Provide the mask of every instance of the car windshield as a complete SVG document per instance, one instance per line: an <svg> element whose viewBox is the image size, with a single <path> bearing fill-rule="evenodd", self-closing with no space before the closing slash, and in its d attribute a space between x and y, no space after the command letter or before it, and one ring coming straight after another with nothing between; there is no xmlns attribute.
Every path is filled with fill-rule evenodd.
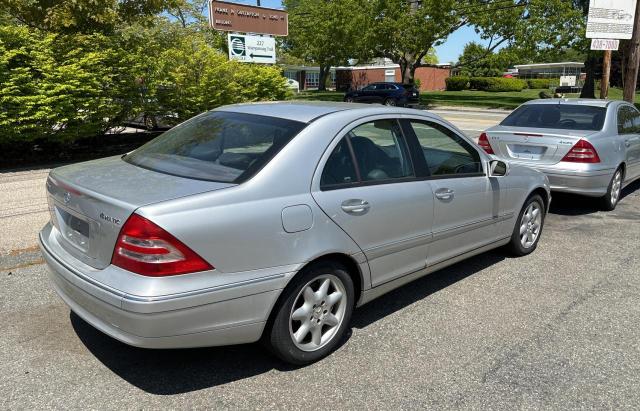
<svg viewBox="0 0 640 411"><path fill-rule="evenodd" d="M602 129L605 120L606 108L585 105L557 104L532 104L521 106L502 121L501 125L505 126L535 128L560 129L597 131Z"/></svg>
<svg viewBox="0 0 640 411"><path fill-rule="evenodd" d="M175 127L126 156L125 161L138 166L156 171L188 178L229 183L240 183L249 179L265 165L296 135L305 127L305 123L264 116L218 111L211 111L195 117Z"/></svg>

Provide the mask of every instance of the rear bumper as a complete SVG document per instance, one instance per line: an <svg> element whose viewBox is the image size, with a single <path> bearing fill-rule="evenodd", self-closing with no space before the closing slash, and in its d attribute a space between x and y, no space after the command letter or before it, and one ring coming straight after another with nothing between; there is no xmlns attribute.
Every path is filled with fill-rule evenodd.
<svg viewBox="0 0 640 411"><path fill-rule="evenodd" d="M274 283L274 290L264 291L265 280L248 284L231 284L220 289L201 293L180 294L163 298L136 297L91 281L82 273L70 265L52 251L53 247L49 246L45 228L40 235L40 247L49 269L50 277L54 289L71 310L90 324L111 337L130 345L148 348L182 348L227 345L255 342L260 338L270 312L281 292L280 281Z"/></svg>
<svg viewBox="0 0 640 411"><path fill-rule="evenodd" d="M613 176L615 169L609 169L593 171L578 171L557 169L536 167L528 166L546 174L549 179L550 187L552 191L570 193L588 196L597 197L604 196L607 192L609 184Z"/></svg>

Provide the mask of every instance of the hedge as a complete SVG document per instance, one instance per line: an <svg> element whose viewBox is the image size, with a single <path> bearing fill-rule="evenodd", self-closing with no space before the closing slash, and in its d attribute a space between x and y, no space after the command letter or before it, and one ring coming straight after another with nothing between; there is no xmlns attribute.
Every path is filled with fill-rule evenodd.
<svg viewBox="0 0 640 411"><path fill-rule="evenodd" d="M526 87L527 83L523 80L513 78L493 77L474 77L470 79L470 88L481 91L498 92L521 91Z"/></svg>
<svg viewBox="0 0 640 411"><path fill-rule="evenodd" d="M551 88L551 86L557 85L559 80L555 79L549 79L542 78L538 79L530 79L526 80L528 89L546 89Z"/></svg>
<svg viewBox="0 0 640 411"><path fill-rule="evenodd" d="M446 91L459 91L464 90L469 88L469 84L470 78L466 76L452 76L454 77L449 77L445 79L446 85Z"/></svg>
<svg viewBox="0 0 640 411"><path fill-rule="evenodd" d="M284 99L287 95L286 82L279 68L247 64L231 61L211 43L205 34L172 26L163 34L151 29L128 36L115 34L55 34L21 26L7 24L0 27L0 144L41 140L48 142L70 142L78 139L102 135L107 130L141 113L170 118L176 122L183 121L199 113L226 104L253 101Z"/></svg>

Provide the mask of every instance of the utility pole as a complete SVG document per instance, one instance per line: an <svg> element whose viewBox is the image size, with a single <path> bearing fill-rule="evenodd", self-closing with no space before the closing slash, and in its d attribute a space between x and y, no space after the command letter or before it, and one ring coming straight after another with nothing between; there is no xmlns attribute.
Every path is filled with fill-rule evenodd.
<svg viewBox="0 0 640 411"><path fill-rule="evenodd" d="M628 62L624 80L624 100L631 103L634 103L635 97L635 93L637 84L638 72L640 61L640 1L638 1L636 5L634 25L629 52Z"/></svg>
<svg viewBox="0 0 640 411"><path fill-rule="evenodd" d="M610 78L610 74L612 54L612 50L605 50L604 53L602 78L600 88L600 99L607 99L608 97Z"/></svg>

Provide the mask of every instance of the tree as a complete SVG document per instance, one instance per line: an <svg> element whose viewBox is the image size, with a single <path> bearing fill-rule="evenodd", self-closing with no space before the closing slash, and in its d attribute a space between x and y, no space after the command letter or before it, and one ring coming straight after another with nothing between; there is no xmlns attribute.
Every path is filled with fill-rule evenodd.
<svg viewBox="0 0 640 411"><path fill-rule="evenodd" d="M400 65L403 83L413 83L415 70L422 65L422 60L431 48L444 42L449 35L463 26L473 26L483 39L489 43L485 50L487 54L506 43L514 49L518 48L520 52L531 52L537 50L571 45L575 35L574 29L580 22L580 12L575 10L570 2L563 0L370 0L371 8L368 40L376 54L389 58Z"/></svg>
<svg viewBox="0 0 640 411"><path fill-rule="evenodd" d="M289 36L282 42L285 52L309 64L319 65L320 77L319 90L325 90L327 80L331 66L346 65L348 59L363 57L365 25L366 20L365 7L368 3L356 0L284 0L283 4L289 13Z"/></svg>
<svg viewBox="0 0 640 411"><path fill-rule="evenodd" d="M51 32L78 33L111 32L117 24L129 23L149 17L164 10L168 5L167 0L76 0L72 1L64 0L0 0L0 7L18 23L31 27Z"/></svg>
<svg viewBox="0 0 640 411"><path fill-rule="evenodd" d="M518 62L518 58L508 49L503 49L496 53L492 51L487 52L486 48L478 43L474 42L466 44L462 53L456 66L460 67L460 74L464 76L473 77L495 77L500 76L511 66Z"/></svg>

